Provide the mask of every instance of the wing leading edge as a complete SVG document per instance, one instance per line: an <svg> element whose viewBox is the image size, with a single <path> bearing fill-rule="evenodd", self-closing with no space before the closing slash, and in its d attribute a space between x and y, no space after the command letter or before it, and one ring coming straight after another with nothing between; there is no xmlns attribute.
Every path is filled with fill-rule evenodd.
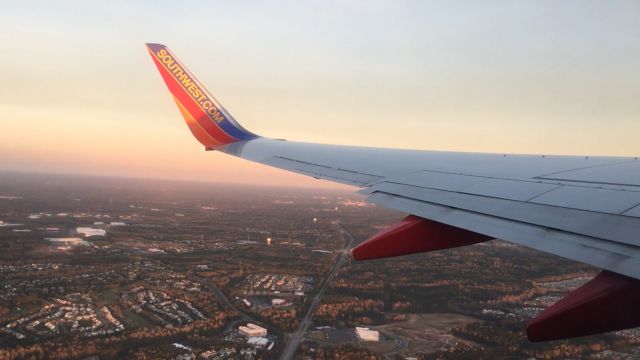
<svg viewBox="0 0 640 360"><path fill-rule="evenodd" d="M193 135L208 150L218 150L241 158L309 176L359 187L368 201L414 215L403 222L377 234L354 250L355 258L385 257L465 245L494 238L498 238L595 266L607 271L586 285L589 289L579 289L532 321L528 328L529 339L536 341L592 334L640 325L640 313L629 318L631 302L618 303L619 296L608 296L604 305L600 296L600 315L593 318L582 316L583 312L594 307L593 293L608 294L640 292L640 242L636 236L640 231L640 163L637 158L516 155L403 150L291 142L260 137L243 128L195 78L164 45L146 44L150 53ZM559 332L548 331L559 324L572 324Z"/></svg>

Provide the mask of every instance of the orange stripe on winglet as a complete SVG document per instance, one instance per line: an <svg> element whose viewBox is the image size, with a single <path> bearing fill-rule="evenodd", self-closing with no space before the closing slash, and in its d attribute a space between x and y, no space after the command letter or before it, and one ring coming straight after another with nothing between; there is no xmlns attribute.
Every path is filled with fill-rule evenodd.
<svg viewBox="0 0 640 360"><path fill-rule="evenodd" d="M192 118L197 121L200 127L219 142L225 144L237 141L238 140L227 134L216 124L209 117L200 107L194 99L186 91L160 62L155 54L149 49L148 50L166 85L174 97L180 101L183 106L184 111L190 113Z"/></svg>
<svg viewBox="0 0 640 360"><path fill-rule="evenodd" d="M223 145L223 143L217 141L212 137L204 130L201 127L198 123L174 95L174 99L178 107L190 130L196 139L207 148L214 148L218 146Z"/></svg>

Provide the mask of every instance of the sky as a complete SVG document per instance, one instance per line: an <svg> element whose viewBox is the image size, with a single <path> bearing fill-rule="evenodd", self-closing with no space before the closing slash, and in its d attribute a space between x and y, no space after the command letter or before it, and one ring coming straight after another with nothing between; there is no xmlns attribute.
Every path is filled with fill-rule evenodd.
<svg viewBox="0 0 640 360"><path fill-rule="evenodd" d="M311 187L333 187L330 183L280 171L215 152L206 152L191 135L144 47L145 42L165 43L245 128L264 136L301 141L414 149L514 153L639 156L640 152L640 1L550 0L458 1L347 0L337 1L24 1L4 0L0 20L0 170L90 174Z"/></svg>

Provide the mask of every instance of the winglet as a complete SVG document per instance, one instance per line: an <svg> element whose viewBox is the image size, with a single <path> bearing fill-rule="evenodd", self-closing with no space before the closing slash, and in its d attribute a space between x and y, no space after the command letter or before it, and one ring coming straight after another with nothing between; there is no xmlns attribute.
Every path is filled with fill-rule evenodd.
<svg viewBox="0 0 640 360"><path fill-rule="evenodd" d="M167 47L161 44L147 43L147 48L163 79L177 104L179 109L191 131L198 141L204 145L207 150L215 149L220 146L243 140L249 140L259 137L240 126L234 119L176 57Z"/></svg>

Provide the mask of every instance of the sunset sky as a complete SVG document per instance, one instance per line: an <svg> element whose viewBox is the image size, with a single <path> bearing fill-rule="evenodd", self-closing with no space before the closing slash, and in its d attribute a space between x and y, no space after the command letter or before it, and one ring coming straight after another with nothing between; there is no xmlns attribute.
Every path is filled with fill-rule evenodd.
<svg viewBox="0 0 640 360"><path fill-rule="evenodd" d="M163 42L176 54L245 128L264 136L303 141L404 148L494 152L640 156L640 1L475 1L174 1L8 1L3 1L0 19L0 170L10 170L204 180L218 182L273 184L304 186L332 186L327 183L279 171L214 152L204 152L201 145L193 139L145 49L144 42Z"/></svg>

